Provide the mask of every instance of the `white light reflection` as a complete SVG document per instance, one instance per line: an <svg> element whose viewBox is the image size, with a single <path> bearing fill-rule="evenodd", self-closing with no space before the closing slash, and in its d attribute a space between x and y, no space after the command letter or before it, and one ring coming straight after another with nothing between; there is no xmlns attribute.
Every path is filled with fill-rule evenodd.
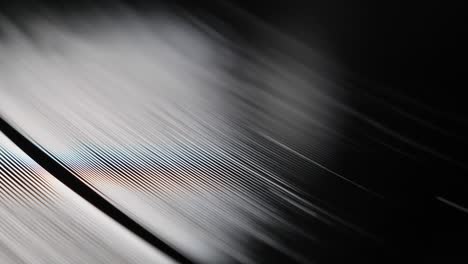
<svg viewBox="0 0 468 264"><path fill-rule="evenodd" d="M0 113L17 128L69 167L81 178L154 233L199 261L206 263L241 262L255 262L256 253L249 251L250 243L262 243L300 261L306 261L305 257L294 251L286 241L300 238L314 244L317 238L290 224L281 212L291 207L301 210L312 205L292 191L300 191L297 187L270 168L277 165L273 159L285 158L286 149L276 153L258 141L259 136L270 134L300 149L306 137L313 139L305 143L329 149L319 160L326 161L333 154L332 139L323 129L333 130L330 115L316 97L318 91L306 92L311 80L293 74L283 60L253 63L234 56L231 49L215 42L189 24L175 17L153 20L128 15L124 17L106 17L62 26L47 20L37 20L31 25L32 41L12 26L6 27L8 42L0 45ZM330 223L324 215L309 208L307 212L319 221ZM252 84L245 80L250 73L260 82ZM239 71L241 79L227 69L246 67ZM315 102L315 109L304 111L304 105ZM298 87L296 91L283 93L288 85ZM316 130L310 130L311 124L321 124Z"/></svg>

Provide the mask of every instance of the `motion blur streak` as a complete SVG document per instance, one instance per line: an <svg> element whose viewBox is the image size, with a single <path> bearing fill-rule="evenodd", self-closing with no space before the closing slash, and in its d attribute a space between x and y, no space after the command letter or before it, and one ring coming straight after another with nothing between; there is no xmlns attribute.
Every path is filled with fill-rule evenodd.
<svg viewBox="0 0 468 264"><path fill-rule="evenodd" d="M150 244L165 252L162 245L197 263L379 263L400 261L403 253L419 257L428 240L439 248L444 242L426 230L436 228L442 235L447 225L455 230L457 226L440 224L462 217L442 219L448 214L466 214L465 202L450 191L449 185L454 181L459 194L464 194L465 157L452 150L465 150L460 131L445 126L445 118L406 98L396 89L386 89L373 85L331 63L324 52L279 32L277 28L245 14L238 19L240 30L200 11L159 7L141 11L123 7L87 9L60 16L48 11L25 15L18 19L2 17L0 23L0 116L9 129L23 135L59 168L70 171L67 177L79 184L70 184L53 169L49 172L78 193L84 188L95 197L81 196L126 227L124 217L139 227L141 239L148 235L163 243ZM49 170L37 153L29 150L4 132L35 160ZM110 213L99 207L99 199L116 210ZM444 181L439 181L441 175L448 175ZM232 22L233 15L223 21Z"/></svg>
<svg viewBox="0 0 468 264"><path fill-rule="evenodd" d="M170 259L158 252L137 237L92 206L61 183L37 164L2 134L0 134L0 256L1 263L42 263L46 264L59 263L173 263Z"/></svg>
<svg viewBox="0 0 468 264"><path fill-rule="evenodd" d="M336 145L341 144L335 109L322 98L324 88L333 93L333 82L301 72L301 66L286 56L273 51L253 52L230 44L220 36L200 29L200 23L172 15L141 17L130 14L121 15L99 15L68 24L42 18L27 26L26 35L12 24L4 23L5 41L1 46L0 93L0 114L11 124L69 168L82 180L148 229L186 254L203 263L266 262L270 259L307 263L328 254L324 247L345 239L347 233L357 233L357 238L371 241L378 240L372 233L339 217L313 200L318 201L301 186L327 177L336 178L341 190L359 187L362 196L375 196L372 191L338 174L326 166L333 158ZM300 152L314 148L313 161Z"/></svg>
<svg viewBox="0 0 468 264"><path fill-rule="evenodd" d="M72 214L77 220L95 223L98 236L112 225L95 221L99 211L153 247L156 252L163 252L174 260L191 263L385 263L440 262L466 251L458 240L466 241L468 217L467 145L468 121L456 108L467 107L462 95L453 106L454 89L448 80L457 75L452 63L437 63L434 57L450 57L447 52L456 44L448 32L457 24L441 18L439 5L399 3L352 3L348 1L287 1L269 2L208 0L185 5L180 1L110 0L77 1L37 0L15 6L16 0L0 11L0 131L38 164L63 184L64 194L79 200L73 192L95 207L90 213ZM96 256L117 258L140 243L120 238L118 232L102 234L103 241L115 241L115 253L78 246L64 256L78 259ZM54 240L58 247L79 239L84 233L75 232L75 224L50 230L51 234L60 233L64 238ZM3 185L17 188L32 177L10 177ZM39 203L44 196L27 197L18 192L19 202ZM23 242L40 249L50 241L37 238ZM19 217L2 223L13 226L31 219ZM24 255L48 256L37 251L25 249ZM8 155L1 155L2 162L12 163ZM0 236L7 236L12 229L7 226ZM14 243L12 236L1 243ZM31 184L30 191L43 186ZM60 210L74 210L72 204ZM48 208L57 203L43 203ZM443 68L451 73L443 76Z"/></svg>

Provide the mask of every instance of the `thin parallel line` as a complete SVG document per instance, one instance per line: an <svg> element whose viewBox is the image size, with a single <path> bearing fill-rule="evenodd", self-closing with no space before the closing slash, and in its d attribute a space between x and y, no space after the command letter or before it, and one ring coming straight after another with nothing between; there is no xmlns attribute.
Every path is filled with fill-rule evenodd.
<svg viewBox="0 0 468 264"><path fill-rule="evenodd" d="M462 206L457 204L442 197L438 196L436 199L452 207L465 213L468 213L468 208Z"/></svg>
<svg viewBox="0 0 468 264"><path fill-rule="evenodd" d="M42 167L61 182L94 206L123 226L154 247L179 262L190 264L194 262L159 238L124 213L83 182L73 175L65 166L60 164L19 132L8 123L0 116L0 131L13 142L23 151Z"/></svg>

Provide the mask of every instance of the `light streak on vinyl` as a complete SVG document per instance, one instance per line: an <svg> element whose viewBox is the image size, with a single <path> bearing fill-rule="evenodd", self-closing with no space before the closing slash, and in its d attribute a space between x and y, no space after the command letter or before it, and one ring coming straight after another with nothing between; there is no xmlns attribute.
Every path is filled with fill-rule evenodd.
<svg viewBox="0 0 468 264"><path fill-rule="evenodd" d="M120 209L163 240L199 262L212 263L288 261L306 263L329 256L333 243L363 244L379 241L378 237L364 228L337 215L308 189L312 188L323 195L333 185L343 192L350 192L363 201L382 198L376 192L332 169L336 148L353 144L340 131L341 121L337 110L344 108L327 96L333 93L333 84L283 54L272 51L257 52L215 38L183 19L167 16L156 19L128 15L124 16L100 16L68 24L39 19L28 25L28 36L13 26L3 22L6 41L0 44L0 115L28 138L73 172L80 179ZM356 210L368 210L361 204L355 203Z"/></svg>
<svg viewBox="0 0 468 264"><path fill-rule="evenodd" d="M95 208L60 182L37 164L2 134L0 134L0 259L1 263L42 263L46 264L55 263L174 263L169 258L155 250L150 246Z"/></svg>

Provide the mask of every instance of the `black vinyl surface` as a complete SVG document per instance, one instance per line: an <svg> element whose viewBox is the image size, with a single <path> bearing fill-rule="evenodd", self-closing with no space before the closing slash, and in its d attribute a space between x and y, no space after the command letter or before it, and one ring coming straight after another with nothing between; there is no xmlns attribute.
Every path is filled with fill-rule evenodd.
<svg viewBox="0 0 468 264"><path fill-rule="evenodd" d="M463 92L462 67L456 67L453 57L463 61L461 10L455 6L428 3L424 5L404 3L349 3L345 1L269 3L203 1L197 4L135 1L69 4L58 1L5 5L0 22L0 130L37 163L69 188L125 228L177 262L210 263L365 263L455 262L464 259L468 218L466 140L467 122Z"/></svg>

